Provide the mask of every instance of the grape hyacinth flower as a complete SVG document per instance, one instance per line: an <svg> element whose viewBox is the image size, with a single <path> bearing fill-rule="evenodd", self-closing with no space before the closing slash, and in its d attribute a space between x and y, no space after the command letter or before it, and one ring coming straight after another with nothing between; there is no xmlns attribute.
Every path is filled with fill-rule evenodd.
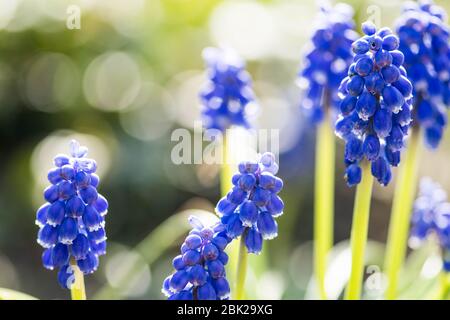
<svg viewBox="0 0 450 320"><path fill-rule="evenodd" d="M229 240L225 233L225 227L220 221L212 226L205 226L196 216L190 216L189 221L193 228L185 240L181 247L181 254L177 256L173 259L173 265L175 272L164 280L162 290L169 300L224 300L229 298L230 294L230 288L225 271L225 266L228 261L228 256L224 251L228 244Z"/></svg>
<svg viewBox="0 0 450 320"><path fill-rule="evenodd" d="M409 242L411 247L415 248L432 235L433 235L440 245L443 255L443 270L450 273L450 204L447 199L447 195L440 185L434 182L429 178L423 178L421 182L419 195L414 204L412 219L412 225Z"/></svg>
<svg viewBox="0 0 450 320"><path fill-rule="evenodd" d="M202 120L206 129L217 129L223 132L234 125L250 128L251 114L254 113L255 100L253 91L251 87L251 78L249 74L245 69L245 62L231 49L206 48L203 52L203 56L206 63L207 69L208 81L200 94L201 103L203 108L202 113Z"/></svg>
<svg viewBox="0 0 450 320"><path fill-rule="evenodd" d="M279 216L283 213L284 204L282 200L278 195L283 186L283 181L276 176L278 169L278 165L275 160L275 156L271 153L264 153L257 162L250 161L242 162L238 165L239 172L234 175L232 179L233 187L231 191L219 201L216 207L216 211L225 227L227 236L233 239L242 236L246 246L248 253L258 254L262 251L263 239L269 240L276 237L278 232L278 228L275 218Z"/></svg>
<svg viewBox="0 0 450 320"><path fill-rule="evenodd" d="M414 119L423 129L426 144L431 148L437 148L442 137L444 129L447 124L447 109L450 103L450 59L449 28L446 22L446 14L444 9L434 4L429 0L416 2L409 2L404 6L403 13L397 21L396 31L400 39L400 45L399 49L404 55L404 66L413 85L415 98L414 105Z"/></svg>
<svg viewBox="0 0 450 320"><path fill-rule="evenodd" d="M315 124L321 122L324 118L325 108L332 107L334 111L339 108L340 99L338 95L338 89L341 81L346 75L348 68L352 61L351 43L356 40L357 35L354 30L354 23L352 19L353 13L353 9L348 5L340 3L335 5L334 7L325 5L320 8L320 15L316 20L318 24L312 37L305 55L305 67L299 72L299 85L306 90L304 98L302 100L302 106L311 122Z"/></svg>
<svg viewBox="0 0 450 320"><path fill-rule="evenodd" d="M48 179L51 185L44 190L44 197L47 202L37 210L36 223L40 228L36 241L45 249L42 256L42 261L45 268L52 270L56 268L59 269L58 280L62 287L70 289L74 281L74 270L70 263L76 263L79 269L85 274L93 273L97 269L100 256L106 253L105 215L107 214L108 202L97 190L99 183L99 177L95 174L97 166L95 161L86 157L88 149L72 139L70 146L70 155L60 154L53 159L55 167L48 172Z"/></svg>
<svg viewBox="0 0 450 320"><path fill-rule="evenodd" d="M359 164L364 158L371 162L372 175L385 187L391 180L391 166L398 166L400 159L400 152L404 146L403 141L408 132L411 121L412 86L403 65L403 55L399 49L399 39L393 34L389 28L383 28L377 31L375 26L370 22L366 22L361 26L365 35L353 43L354 61L348 71L348 76L344 78L340 86L340 93L342 97L339 119L336 123L336 134L346 141L345 151L346 179L349 186L357 185L361 180L361 169Z"/></svg>

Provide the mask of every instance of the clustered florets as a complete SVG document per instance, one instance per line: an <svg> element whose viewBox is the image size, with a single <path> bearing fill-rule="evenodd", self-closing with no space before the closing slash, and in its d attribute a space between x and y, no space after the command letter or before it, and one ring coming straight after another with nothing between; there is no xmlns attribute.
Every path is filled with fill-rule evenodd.
<svg viewBox="0 0 450 320"><path fill-rule="evenodd" d="M450 204L447 200L447 195L440 185L425 177L421 182L419 195L414 204L412 220L412 224L410 240L410 246L415 247L431 235L434 235L438 241L443 253L444 261L443 268L450 273Z"/></svg>
<svg viewBox="0 0 450 320"><path fill-rule="evenodd" d="M205 226L196 216L191 216L189 220L193 228L185 240L181 247L181 254L177 256L173 259L173 266L176 271L164 280L162 291L170 300L221 300L228 299L230 294L230 287L226 278L225 267L228 261L228 256L224 251L229 242L229 240L224 231L224 227L220 222L211 227Z"/></svg>
<svg viewBox="0 0 450 320"><path fill-rule="evenodd" d="M391 166L397 166L400 161L400 151L403 147L403 141L411 122L412 85L408 79L406 71L403 66L404 56L399 49L399 39L393 34L389 28L383 28L377 31L375 26L369 22L365 22L362 28L365 35L353 43L354 60L348 71L348 76L343 79L339 88L342 99L340 107L340 115L336 125L336 134L346 141L345 154L345 161L347 166L346 175L347 183L351 186L359 183L361 179L361 169L359 164L364 158L371 162L372 175L383 185L387 185L391 179Z"/></svg>
<svg viewBox="0 0 450 320"><path fill-rule="evenodd" d="M446 23L446 14L444 10L428 0L417 3L411 2L405 5L403 13L397 22L397 30L400 40L400 49L406 58L404 64L414 88L415 104L414 118L423 128L426 144L432 148L436 148L442 138L444 129L447 124L446 106L450 105L450 58L449 29Z"/></svg>
<svg viewBox="0 0 450 320"><path fill-rule="evenodd" d="M305 66L299 74L299 85L305 88L304 98L302 100L302 107L306 112L309 119L314 123L320 122L324 116L324 107L331 107L338 108L340 101L338 94L338 88L341 81L346 75L348 68L352 61L351 44L358 37L354 29L354 23L352 19L353 13L353 9L349 6L345 4L338 4L334 7L321 7L320 15L317 20L319 23L313 35L305 56Z"/></svg>
<svg viewBox="0 0 450 320"><path fill-rule="evenodd" d="M58 279L61 285L66 288L70 288L74 279L73 270L70 265L71 257L85 275L91 273L97 269L99 261L98 257L106 253L105 217L108 207L108 201L97 192L99 178L95 173L97 166L94 160L86 158L87 148L79 145L77 141L71 141L71 156L60 154L53 159L55 167L48 172L48 179L51 185L44 190L44 197L47 202L37 210L36 223L40 228L38 234L37 241L45 250L42 257L44 267L51 270L59 267Z"/></svg>
<svg viewBox="0 0 450 320"><path fill-rule="evenodd" d="M282 214L284 206L283 202L278 195L283 186L283 181L279 178L275 176L278 171L278 166L272 153L264 153L258 161L253 162L251 161L243 162L238 165L239 172L232 177L233 188L227 195L219 201L216 207L216 211L225 227L227 235L233 239L242 235L245 239L245 244L249 253L253 253L257 254L261 252L263 243L263 239L272 239L277 236L278 228L275 218Z"/></svg>
<svg viewBox="0 0 450 320"><path fill-rule="evenodd" d="M245 63L235 52L229 49L208 48L204 50L203 54L207 67L208 81L204 88L200 94L201 103L203 108L202 113L203 124L206 129L216 129L224 131L233 125L241 126L246 128L250 127L250 123L252 111L249 105L255 105L253 91L251 87L251 78L249 74L245 69Z"/></svg>

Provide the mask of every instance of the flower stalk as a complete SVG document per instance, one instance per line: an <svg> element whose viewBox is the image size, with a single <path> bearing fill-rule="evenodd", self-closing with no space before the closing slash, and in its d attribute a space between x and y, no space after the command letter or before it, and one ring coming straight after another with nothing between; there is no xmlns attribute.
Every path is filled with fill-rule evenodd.
<svg viewBox="0 0 450 320"><path fill-rule="evenodd" d="M385 294L385 298L391 300L397 298L397 292L399 273L404 261L406 250L412 209L418 181L418 165L421 146L421 134L418 128L414 127L411 132L411 137L409 142L409 146L405 152L405 157L403 165L399 169L398 180L394 196L391 217L388 234L387 247L385 262L385 269L388 279L388 286Z"/></svg>
<svg viewBox="0 0 450 320"><path fill-rule="evenodd" d="M248 255L247 250L245 243L245 239L248 232L248 228L247 227L243 234L239 240L239 249L237 262L235 290L236 290L235 297L236 300L243 300L245 297L245 283L246 279Z"/></svg>
<svg viewBox="0 0 450 320"><path fill-rule="evenodd" d="M71 267L73 270L73 275L75 279L74 282L71 287L71 296L72 300L87 300L86 296L84 280L84 276L74 260L72 260L71 263Z"/></svg>
<svg viewBox="0 0 450 320"><path fill-rule="evenodd" d="M360 183L357 187L354 208L351 235L351 255L352 259L350 279L345 294L345 300L359 300L361 295L364 269L364 262L365 250L367 242L368 229L371 198L373 183L373 177L370 168L370 162L364 161L361 166L362 168L362 178Z"/></svg>
<svg viewBox="0 0 450 320"><path fill-rule="evenodd" d="M318 126L317 131L316 154L315 183L315 208L314 231L314 271L319 290L321 300L327 299L325 283L325 278L327 262L327 256L333 244L334 188L335 165L334 167L335 152L334 133L330 126L329 111L326 117Z"/></svg>

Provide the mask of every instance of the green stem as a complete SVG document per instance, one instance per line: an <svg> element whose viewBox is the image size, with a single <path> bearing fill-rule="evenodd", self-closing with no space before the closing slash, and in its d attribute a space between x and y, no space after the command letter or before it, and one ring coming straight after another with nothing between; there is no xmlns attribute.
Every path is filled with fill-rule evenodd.
<svg viewBox="0 0 450 320"><path fill-rule="evenodd" d="M398 283L399 273L404 261L407 245L408 233L413 203L416 191L418 180L418 163L421 143L420 138L421 134L417 128L413 128L411 134L409 145L405 152L405 157L399 170L397 183L394 196L388 235L385 263L385 269L388 280L388 286L385 293L385 298L389 300L396 299Z"/></svg>
<svg viewBox="0 0 450 320"><path fill-rule="evenodd" d="M74 272L75 281L72 286L71 289L71 296L72 300L86 300L85 286L84 281L84 276L80 269L78 267L75 261L71 261L71 267L73 268Z"/></svg>
<svg viewBox="0 0 450 320"><path fill-rule="evenodd" d="M237 265L236 273L235 294L235 300L243 300L245 296L245 284L247 268L247 257L248 255L244 240L248 231L247 227L244 232L240 238L239 245L239 251Z"/></svg>
<svg viewBox="0 0 450 320"><path fill-rule="evenodd" d="M362 178L357 187L354 208L351 235L351 253L352 261L350 279L346 290L345 297L346 300L356 300L360 299L362 287L364 268L364 259L367 240L371 198L373 182L373 177L371 173L370 164L367 160L362 163Z"/></svg>
<svg viewBox="0 0 450 320"><path fill-rule="evenodd" d="M444 271L442 271L439 277L440 279L440 300L447 300L448 298L449 293L450 289L448 279L448 273Z"/></svg>
<svg viewBox="0 0 450 320"><path fill-rule="evenodd" d="M314 231L314 271L318 286L321 299L327 299L325 284L325 278L327 262L327 256L333 244L334 194L334 184L335 168L334 164L335 154L335 143L333 130L331 128L328 117L318 126L317 130L315 180L315 208Z"/></svg>

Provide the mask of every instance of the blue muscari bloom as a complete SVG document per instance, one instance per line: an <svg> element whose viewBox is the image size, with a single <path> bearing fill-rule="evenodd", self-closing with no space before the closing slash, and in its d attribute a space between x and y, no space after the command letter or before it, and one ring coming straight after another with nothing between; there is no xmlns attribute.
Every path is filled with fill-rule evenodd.
<svg viewBox="0 0 450 320"><path fill-rule="evenodd" d="M411 2L405 5L402 15L397 22L396 30L400 40L400 50L404 55L404 66L413 85L415 98L414 105L414 119L423 129L426 144L431 148L437 148L447 124L447 109L450 103L450 60L449 27L446 22L446 15L445 10L429 0L416 3Z"/></svg>
<svg viewBox="0 0 450 320"><path fill-rule="evenodd" d="M216 210L217 214L221 217L221 221L225 226L225 230L228 237L233 239L241 236L245 237L245 244L249 253L259 254L262 251L263 239L272 239L277 236L278 228L275 218L279 216L283 213L284 203L278 195L283 186L283 181L275 175L278 171L278 166L272 153L264 153L257 162L249 161L243 162L238 165L239 172L234 175L232 181L234 186L230 192L217 203Z"/></svg>
<svg viewBox="0 0 450 320"><path fill-rule="evenodd" d="M409 242L411 247L416 247L422 243L428 237L433 236L437 240L442 251L443 259L443 267L445 271L450 272L450 204L447 199L447 195L440 185L434 182L429 178L423 178L421 182L419 195L414 204L412 219L412 224Z"/></svg>
<svg viewBox="0 0 450 320"><path fill-rule="evenodd" d="M256 104L252 87L251 75L245 69L245 62L231 49L206 48L203 52L203 56L206 63L208 80L200 94L200 98L202 106L202 120L206 129L217 129L223 131L234 125L241 126L247 128L251 127L252 115L254 115Z"/></svg>
<svg viewBox="0 0 450 320"><path fill-rule="evenodd" d="M336 123L336 134L346 142L345 153L345 160L346 168L345 177L349 186L357 185L361 180L361 174L360 161L370 161L372 175L384 186L390 182L392 175L390 166L398 166L400 159L400 153L404 146L403 142L411 122L412 86L406 76L406 71L402 65L403 61L403 55L399 50L399 39L393 34L389 28L383 28L377 31L375 26L371 22L366 22L361 26L365 35L351 45L354 55L353 62L348 69L348 74L342 81L339 88L341 100L340 114Z"/></svg>
<svg viewBox="0 0 450 320"><path fill-rule="evenodd" d="M62 287L69 289L74 280L73 269L70 264L70 260L74 259L81 271L85 274L93 273L97 269L99 261L98 257L106 253L106 238L104 217L107 213L108 205L106 198L99 194L97 190L99 179L95 173L97 166L95 161L86 157L88 149L73 140L70 145L70 155L57 155L54 159L54 167L48 173L48 179L51 185L44 190L44 197L47 202L38 209L36 215L36 223L39 227L37 241L45 250L42 256L43 267L52 270L59 267L58 280Z"/></svg>
<svg viewBox="0 0 450 320"><path fill-rule="evenodd" d="M230 240L225 233L225 227L220 221L212 226L205 226L196 216L190 216L189 221L193 228L185 240L181 247L180 254L174 258L172 263L175 270L173 274L167 277L163 282L162 291L170 300L221 300L228 299L230 295L230 287L226 278L225 267L228 261L228 256L224 251Z"/></svg>
<svg viewBox="0 0 450 320"><path fill-rule="evenodd" d="M346 75L349 67L352 61L351 44L358 37L354 29L354 23L352 19L353 13L353 9L349 6L345 4L338 4L334 7L328 6L321 7L320 14L317 20L318 24L313 34L305 55L305 66L299 73L299 84L304 90L304 96L302 100L302 107L309 119L314 123L318 123L323 119L324 113L324 108L327 104L335 110L339 109L340 101L338 94L338 90L340 82ZM354 106L353 101L349 100L343 105L341 105L345 112L350 112Z"/></svg>

